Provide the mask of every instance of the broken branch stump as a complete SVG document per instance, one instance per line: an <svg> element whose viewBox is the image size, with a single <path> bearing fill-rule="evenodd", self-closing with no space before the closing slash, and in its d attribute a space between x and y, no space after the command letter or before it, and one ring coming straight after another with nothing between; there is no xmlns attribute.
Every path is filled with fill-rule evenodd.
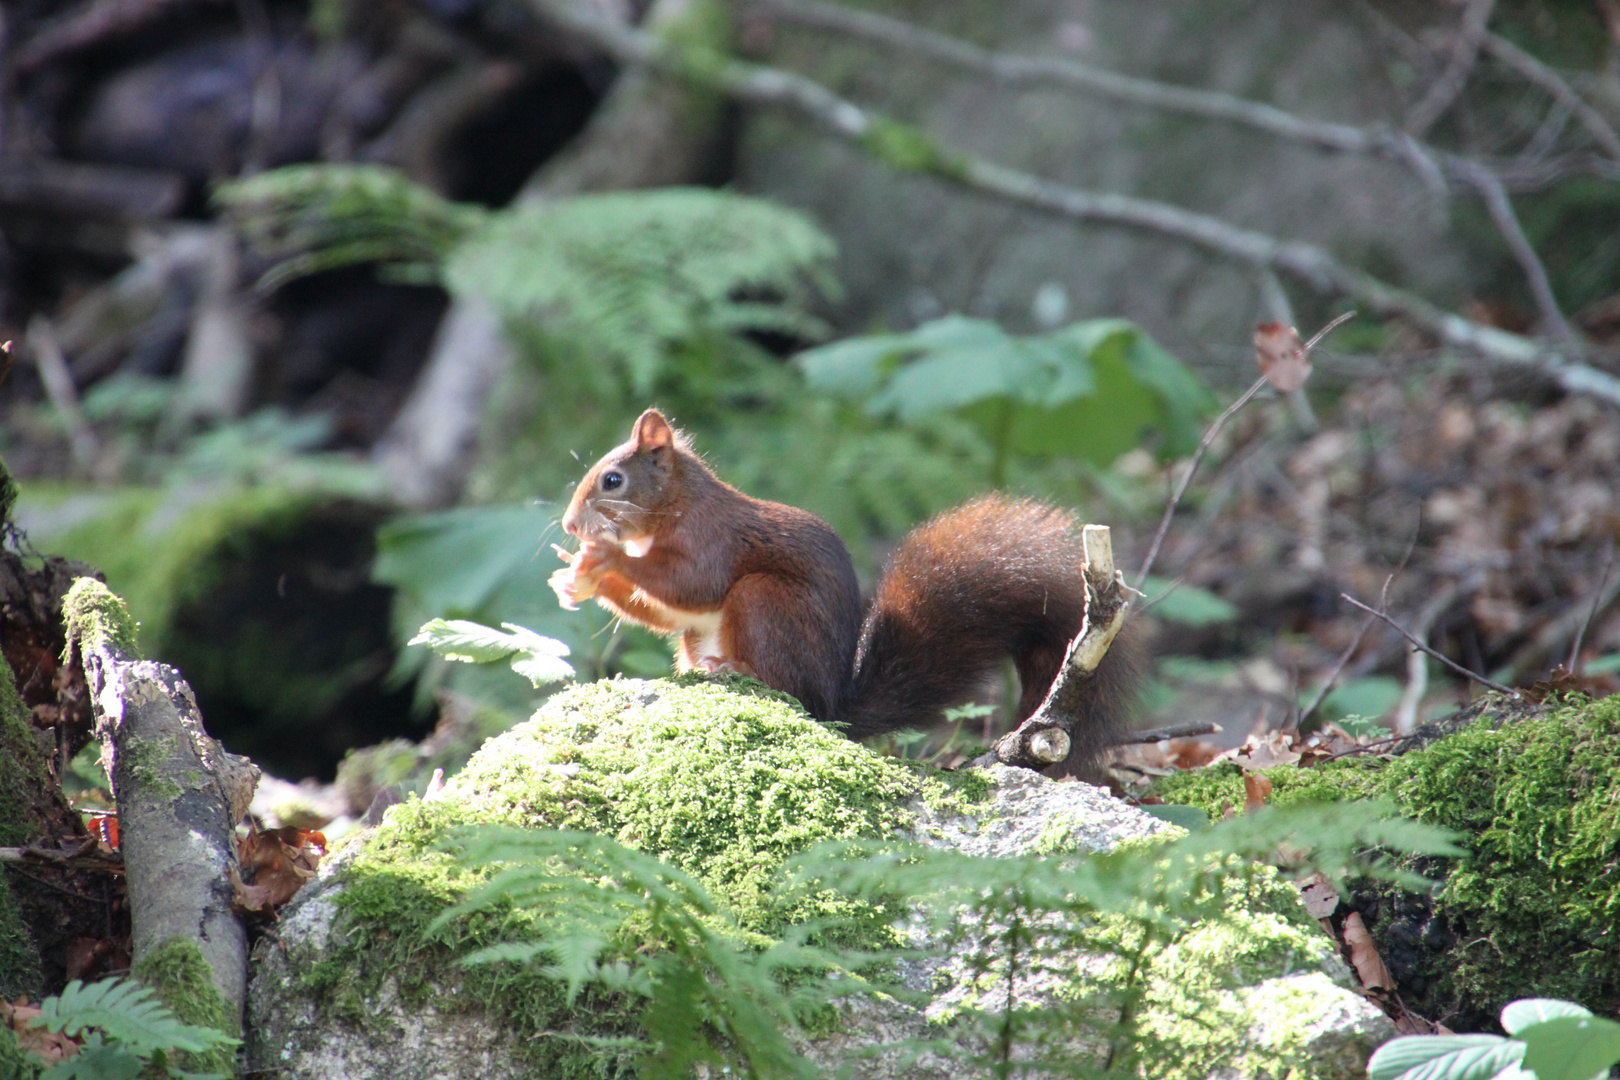
<svg viewBox="0 0 1620 1080"><path fill-rule="evenodd" d="M1037 769L1063 761L1068 756L1076 726L1086 720L1075 703L1081 698L1084 682L1091 678L1124 624L1130 606L1129 591L1113 561L1110 530L1107 526L1085 525L1082 534L1085 555L1086 611L1080 630L1067 649L1064 663L1040 707L1015 729L1000 739L993 750L994 759L1006 765Z"/></svg>
<svg viewBox="0 0 1620 1080"><path fill-rule="evenodd" d="M193 693L178 671L164 664L140 660L134 646L134 626L121 600L94 578L78 578L63 602L69 647L81 652L97 729L115 796L133 926L135 965L177 939L195 945L208 965L226 1013L240 1024L246 986L247 959L245 930L232 909L232 873L237 867L234 826L246 811L260 772L248 759L227 753L205 730Z"/></svg>

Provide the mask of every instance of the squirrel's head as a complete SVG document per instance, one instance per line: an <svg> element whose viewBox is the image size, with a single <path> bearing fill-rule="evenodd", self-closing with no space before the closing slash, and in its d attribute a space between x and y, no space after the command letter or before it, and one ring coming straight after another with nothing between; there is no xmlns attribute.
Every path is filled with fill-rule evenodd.
<svg viewBox="0 0 1620 1080"><path fill-rule="evenodd" d="M602 457L579 483L561 523L566 532L581 539L623 544L647 537L658 531L660 519L667 516L679 479L679 453L686 448L686 441L657 409L647 409L634 424L631 438Z"/></svg>

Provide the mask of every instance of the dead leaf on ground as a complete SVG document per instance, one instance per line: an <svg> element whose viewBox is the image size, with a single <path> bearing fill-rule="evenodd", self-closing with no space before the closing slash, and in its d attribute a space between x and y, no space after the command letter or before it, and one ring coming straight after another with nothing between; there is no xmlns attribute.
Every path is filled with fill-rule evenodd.
<svg viewBox="0 0 1620 1080"><path fill-rule="evenodd" d="M1216 756L1215 760L1231 760L1247 771L1267 769L1279 765L1298 763L1302 754L1293 747L1293 737L1284 731L1274 731L1263 735L1251 735L1241 747L1234 748Z"/></svg>
<svg viewBox="0 0 1620 1080"><path fill-rule="evenodd" d="M13 1003L0 998L0 1024L10 1028L16 1035L20 1049L38 1056L47 1065L53 1065L77 1053L81 1047L79 1040L59 1032L51 1032L42 1027L32 1026L32 1022L41 1016L42 1010L36 1005L27 1004L27 997L20 997Z"/></svg>
<svg viewBox="0 0 1620 1080"><path fill-rule="evenodd" d="M1313 370L1304 344L1296 329L1284 323L1257 324L1253 337L1259 368L1270 384L1280 393L1291 393L1303 387Z"/></svg>
<svg viewBox="0 0 1620 1080"><path fill-rule="evenodd" d="M321 832L290 826L278 829L250 832L238 841L238 857L242 872L231 870L231 881L236 894L233 904L240 912L269 915L292 898L314 874L327 850L326 838Z"/></svg>
<svg viewBox="0 0 1620 1080"><path fill-rule="evenodd" d="M1253 813L1265 807L1272 790L1272 783L1269 778L1257 773L1245 771L1243 775L1245 794L1244 813Z"/></svg>
<svg viewBox="0 0 1620 1080"><path fill-rule="evenodd" d="M1321 920L1329 919L1338 908L1339 898L1336 888L1324 874L1316 872L1299 887L1309 916Z"/></svg>
<svg viewBox="0 0 1620 1080"><path fill-rule="evenodd" d="M1395 991L1395 981L1384 962L1371 935L1358 912L1352 912L1346 917L1342 931L1342 939L1349 952L1350 963L1355 970L1362 988L1368 990L1376 989L1391 992Z"/></svg>

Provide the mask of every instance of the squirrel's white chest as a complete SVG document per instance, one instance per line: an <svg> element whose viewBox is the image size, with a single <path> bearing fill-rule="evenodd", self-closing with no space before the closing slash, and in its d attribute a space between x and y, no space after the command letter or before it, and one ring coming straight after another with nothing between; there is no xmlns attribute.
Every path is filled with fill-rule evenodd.
<svg viewBox="0 0 1620 1080"><path fill-rule="evenodd" d="M722 610L699 612L680 609L663 603L643 592L640 598L660 613L675 632L690 636L685 639L691 663L695 665L706 659L725 660L721 647L721 634Z"/></svg>

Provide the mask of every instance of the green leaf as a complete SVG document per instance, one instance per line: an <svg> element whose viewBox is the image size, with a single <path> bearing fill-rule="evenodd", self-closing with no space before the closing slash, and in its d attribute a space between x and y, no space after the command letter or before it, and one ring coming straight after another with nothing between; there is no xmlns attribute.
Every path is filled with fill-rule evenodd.
<svg viewBox="0 0 1620 1080"><path fill-rule="evenodd" d="M1323 703L1322 715L1328 719L1351 715L1367 718L1381 717L1393 709L1403 693L1403 688L1399 680L1386 676L1369 676L1350 681L1332 691ZM1314 697L1314 693L1301 693L1302 704Z"/></svg>
<svg viewBox="0 0 1620 1080"><path fill-rule="evenodd" d="M1235 605L1204 589L1150 576L1142 587L1147 596L1146 604L1150 605L1153 613L1170 622L1197 627L1232 621L1238 617L1239 610Z"/></svg>
<svg viewBox="0 0 1620 1080"><path fill-rule="evenodd" d="M834 292L828 266L835 249L831 240L803 215L763 200L710 189L667 188L658 190L584 195L493 214L450 253L445 265L445 282L455 295L480 297L513 324L543 323L548 333L567 335L590 354L618 365L636 395L650 394L678 345L706 334L767 330L813 339L825 336L826 326L808 311L814 294Z"/></svg>
<svg viewBox="0 0 1620 1080"><path fill-rule="evenodd" d="M1609 1068L1620 1060L1620 1023L1596 1016L1565 1015L1529 1026L1515 1033L1528 1048L1524 1055L1524 1068L1535 1072L1537 1080L1589 1080L1607 1075Z"/></svg>
<svg viewBox="0 0 1620 1080"><path fill-rule="evenodd" d="M1517 1035L1526 1028L1554 1019L1565 1017L1583 1017L1593 1015L1589 1010L1575 1003L1556 999L1531 998L1517 1000L1508 1004L1502 1011L1500 1019L1503 1027L1510 1035Z"/></svg>
<svg viewBox="0 0 1620 1080"><path fill-rule="evenodd" d="M143 1057L160 1048L201 1052L223 1045L233 1045L239 1041L213 1029L184 1023L159 1001L152 990L133 980L108 979L87 985L74 979L59 996L47 997L41 1004L41 1015L31 1023L51 1031L77 1035L94 1027Z"/></svg>
<svg viewBox="0 0 1620 1080"><path fill-rule="evenodd" d="M1210 818L1207 812L1197 807L1179 804L1170 804L1142 804L1137 808L1150 815L1190 831L1209 827Z"/></svg>
<svg viewBox="0 0 1620 1080"><path fill-rule="evenodd" d="M474 663L492 662L510 656L512 669L530 680L533 686L538 687L570 678L575 674L574 668L561 658L569 654L569 647L561 641L540 635L522 626L506 622L500 631L469 620L432 619L406 644L427 645L451 660Z"/></svg>
<svg viewBox="0 0 1620 1080"><path fill-rule="evenodd" d="M478 623L465 620L434 619L423 626L415 637L408 641L407 645L426 645L450 659L464 662L483 663L504 659L518 648L513 635Z"/></svg>
<svg viewBox="0 0 1620 1080"><path fill-rule="evenodd" d="M1140 444L1151 430L1161 431L1161 451L1184 453L1200 438L1199 418L1214 409L1214 396L1196 376L1127 321L1112 319L1078 323L1046 336L1018 337L985 320L952 315L924 324L913 331L842 342L803 353L796 360L811 386L865 401L869 412L910 422L938 412L956 412L973 422L993 446L1024 454L1077 456L1102 465Z"/></svg>
<svg viewBox="0 0 1620 1080"><path fill-rule="evenodd" d="M59 1062L40 1074L40 1080L132 1080L140 1075L145 1065L144 1059L120 1043L106 1043L98 1032L91 1035L80 1052Z"/></svg>
<svg viewBox="0 0 1620 1080"><path fill-rule="evenodd" d="M1525 1053L1525 1044L1494 1035L1451 1035L1447 1036L1403 1036L1386 1043L1374 1053L1367 1066L1368 1080L1489 1080L1504 1070L1517 1065Z"/></svg>

